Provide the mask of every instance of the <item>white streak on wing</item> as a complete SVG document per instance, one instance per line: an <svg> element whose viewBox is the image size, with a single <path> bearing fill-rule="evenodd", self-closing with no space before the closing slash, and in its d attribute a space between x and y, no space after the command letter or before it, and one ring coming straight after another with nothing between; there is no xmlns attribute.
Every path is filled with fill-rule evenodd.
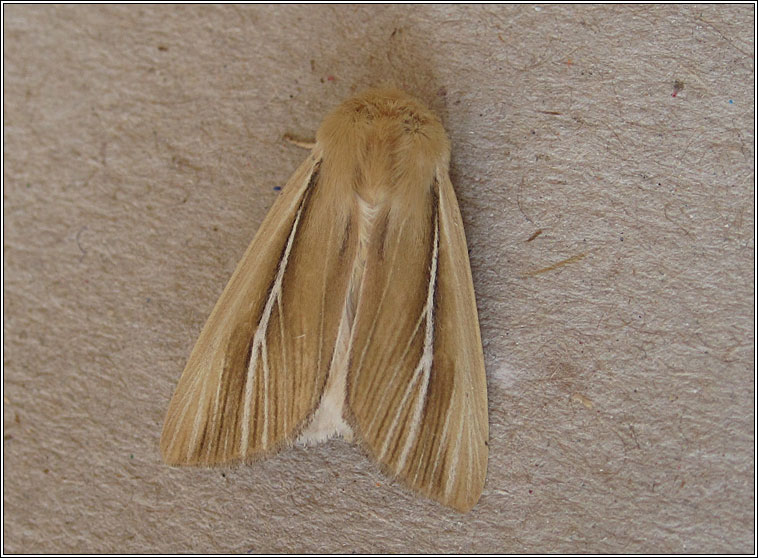
<svg viewBox="0 0 758 558"><path fill-rule="evenodd" d="M390 426L388 431L384 438L384 442L380 451L379 458L383 461L391 441L394 437L395 432L399 423L401 411L405 406L418 381L423 361L423 356L414 371L412 379L404 391L404 395L398 407L398 411L394 420Z"/></svg>
<svg viewBox="0 0 758 558"><path fill-rule="evenodd" d="M261 343L261 358L263 369L263 375L264 395L263 399L264 417L264 423L262 435L262 449L267 449L268 443L268 432L269 418L268 414L269 410L269 371L267 349L266 343Z"/></svg>
<svg viewBox="0 0 758 558"><path fill-rule="evenodd" d="M301 203L291 230L283 257L279 264L277 275L268 297L258 326L253 337L253 344L245 385L245 398L241 434L241 447L242 457L246 455L249 445L250 418L254 378L258 363L258 355L262 350L268 325L274 304L280 295L283 280L283 276L287 266L288 260L304 205ZM264 405L264 449L266 442L268 415L268 408ZM264 381L267 382L267 364L264 358Z"/></svg>
<svg viewBox="0 0 758 558"><path fill-rule="evenodd" d="M453 487L457 470L459 458L459 448L463 433L464 421L459 419L459 427L454 446L449 447L449 452L453 457L453 461L448 469L448 473L445 485L445 497L449 497L451 491Z"/></svg>
<svg viewBox="0 0 758 558"><path fill-rule="evenodd" d="M406 346L398 360L398 362L403 362L411 347L413 341L420 326L425 320L426 315L423 310L409 336ZM385 399L392 393L386 390L382 395L375 407L377 410L374 414L371 421L366 429L367 433L373 431L374 425L379 417L380 415L379 410L385 408ZM390 380L388 385L393 385L397 376L399 371L399 367L396 367Z"/></svg>
<svg viewBox="0 0 758 558"><path fill-rule="evenodd" d="M224 379L219 377L216 382L217 386L210 422L210 424L219 428L221 410L220 399L222 389L226 384L220 380ZM225 438L224 446L225 450L224 453L226 456L226 448L228 444L228 434ZM207 449L207 454L210 456L212 440ZM221 367L218 372L219 376L223 376L223 370ZM206 383L209 383L206 379Z"/></svg>
<svg viewBox="0 0 758 558"><path fill-rule="evenodd" d="M187 461L191 461L190 460L194 451L196 442L199 435L200 427L206 417L206 413L204 409L198 407L193 425L192 433L189 444L187 446ZM207 380L203 382L201 394L197 401L206 402L206 393L208 384Z"/></svg>
<svg viewBox="0 0 758 558"><path fill-rule="evenodd" d="M435 232L432 258L427 297L424 309L425 319L425 337L422 355L414 371L413 380L406 389L399 410L404 409L411 391L422 376L421 390L415 402L409 432L406 437L405 443L397 465L398 472L403 469L409 452L418 435L421 419L421 415L426 398L433 359L434 305L434 296L437 273L438 255L439 227L438 219L435 219ZM380 455L383 459L399 422L401 414L399 411L385 439Z"/></svg>
<svg viewBox="0 0 758 558"><path fill-rule="evenodd" d="M349 425L344 421L343 410L345 399L347 368L349 353L347 349L349 342L349 335L352 319L347 302L343 309L343 313L340 323L331 362L328 371L328 379L317 407L313 414L309 423L297 439L298 443L307 444L316 443L327 439L332 436L341 435L347 439L351 439L353 433Z"/></svg>

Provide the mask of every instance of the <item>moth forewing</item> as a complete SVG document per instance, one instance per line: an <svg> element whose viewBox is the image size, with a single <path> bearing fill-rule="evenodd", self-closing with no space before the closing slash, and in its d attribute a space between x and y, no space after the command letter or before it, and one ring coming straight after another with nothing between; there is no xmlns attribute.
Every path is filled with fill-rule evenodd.
<svg viewBox="0 0 758 558"><path fill-rule="evenodd" d="M288 243L296 230L297 216L302 214L307 192L317 174L321 153L317 148L296 171L266 217L236 268L201 332L171 400L164 424L160 445L164 461L176 465L210 465L254 458L258 452L264 451L262 430L255 441L260 445L251 445L250 428L254 421L260 422L257 412L266 408L260 400L255 415L251 415L251 401L244 398L254 389L254 397L268 393L261 382L250 381L250 363L254 364L252 375L260 372L262 346L255 347L259 353L253 354L256 330L260 332L265 312L269 306L268 320L277 315L271 298ZM298 427L294 413L282 434L272 436L266 442L267 449L274 448L288 437L288 432Z"/></svg>
<svg viewBox="0 0 758 558"><path fill-rule="evenodd" d="M165 461L174 464L209 464L255 459L296 440L314 442L336 435L353 438L389 473L417 491L463 512L471 508L480 497L486 473L488 424L485 374L473 287L461 217L448 174L449 144L439 119L416 100L397 90L371 90L343 103L321 124L312 154L291 179L260 228L205 325L170 404L160 444Z"/></svg>

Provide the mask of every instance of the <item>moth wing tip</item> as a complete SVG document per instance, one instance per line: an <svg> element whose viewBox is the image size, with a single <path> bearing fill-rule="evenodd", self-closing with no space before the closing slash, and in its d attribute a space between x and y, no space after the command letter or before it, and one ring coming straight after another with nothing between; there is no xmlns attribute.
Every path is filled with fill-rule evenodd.
<svg viewBox="0 0 758 558"><path fill-rule="evenodd" d="M440 503L461 513L467 513L476 506L480 499L482 491L474 491L463 494L458 494L446 497L442 497L436 498Z"/></svg>
<svg viewBox="0 0 758 558"><path fill-rule="evenodd" d="M186 465L189 463L187 461L180 458L176 453L171 451L164 443L161 439L160 450L161 459L163 463L169 466L179 466Z"/></svg>

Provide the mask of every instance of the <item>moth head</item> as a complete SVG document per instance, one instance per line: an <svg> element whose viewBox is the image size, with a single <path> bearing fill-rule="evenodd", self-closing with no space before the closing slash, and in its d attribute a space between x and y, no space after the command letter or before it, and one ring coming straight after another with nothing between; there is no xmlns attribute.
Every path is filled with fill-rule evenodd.
<svg viewBox="0 0 758 558"><path fill-rule="evenodd" d="M366 201L380 201L386 193L432 186L438 176L448 170L450 148L447 136L439 118L417 99L397 89L370 89L344 102L326 118L317 133L316 140L323 148L325 166L340 170L337 174L356 177L357 188Z"/></svg>

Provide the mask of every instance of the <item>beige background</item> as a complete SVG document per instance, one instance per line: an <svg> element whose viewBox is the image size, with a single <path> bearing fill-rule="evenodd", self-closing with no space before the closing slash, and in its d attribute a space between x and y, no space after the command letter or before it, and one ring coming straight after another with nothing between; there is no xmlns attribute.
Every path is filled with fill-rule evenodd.
<svg viewBox="0 0 758 558"><path fill-rule="evenodd" d="M147 6L4 6L4 552L754 552L754 69L753 6ZM311 449L295 448L255 465L223 471L170 469L161 464L156 446L166 406L199 330L256 229L305 152L282 141L285 132L311 138L325 113L354 91L390 81L423 98L443 119L453 144L452 176L466 224L486 358L491 434L488 478L480 503L466 516L414 496L384 476L357 449L340 440Z"/></svg>

